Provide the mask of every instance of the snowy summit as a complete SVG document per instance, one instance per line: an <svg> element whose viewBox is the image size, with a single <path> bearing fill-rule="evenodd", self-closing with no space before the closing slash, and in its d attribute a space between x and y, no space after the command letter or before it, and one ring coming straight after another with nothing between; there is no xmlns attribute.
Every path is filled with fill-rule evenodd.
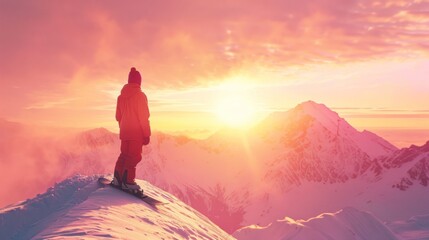
<svg viewBox="0 0 429 240"><path fill-rule="evenodd" d="M0 210L0 239L100 239L104 238L125 239L234 239L205 217L173 196L151 185L147 181L138 180L139 184L144 188L147 194L168 204L155 207L147 204L140 199L128 194L107 186L102 188L97 182L98 176L87 177L81 176L74 176L50 188L47 192L36 197Z"/></svg>

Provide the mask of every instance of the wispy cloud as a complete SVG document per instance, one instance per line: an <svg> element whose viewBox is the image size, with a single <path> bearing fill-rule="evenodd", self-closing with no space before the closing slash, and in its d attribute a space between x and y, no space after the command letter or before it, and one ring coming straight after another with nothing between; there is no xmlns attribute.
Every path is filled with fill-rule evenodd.
<svg viewBox="0 0 429 240"><path fill-rule="evenodd" d="M0 16L1 38L0 50L3 56L0 61L1 71L8 79L23 83L30 78L36 78L48 85L60 81L68 81L67 77L83 66L90 69L96 75L105 77L125 71L132 65L137 65L143 69L143 74L151 85L166 86L179 86L197 83L199 79L209 77L222 77L230 71L245 67L250 68L258 66L272 67L308 63L356 61L393 54L425 54L429 37L429 2L425 0L406 1L394 0L371 1L367 0L350 1L336 0L305 0L298 3L293 0L246 1L242 0L224 2L183 0L175 1L130 1L126 3L111 1L96 2L78 1L69 2L11 1L1 0Z"/></svg>
<svg viewBox="0 0 429 240"><path fill-rule="evenodd" d="M347 118L387 118L385 119L394 118L411 119L424 118L429 119L429 114L387 114L380 113L376 114L344 114L343 116Z"/></svg>
<svg viewBox="0 0 429 240"><path fill-rule="evenodd" d="M37 102L25 108L30 110L33 109L46 109L68 107L70 103L74 102L78 99L76 98L65 98L67 99L56 97L56 100L52 100Z"/></svg>

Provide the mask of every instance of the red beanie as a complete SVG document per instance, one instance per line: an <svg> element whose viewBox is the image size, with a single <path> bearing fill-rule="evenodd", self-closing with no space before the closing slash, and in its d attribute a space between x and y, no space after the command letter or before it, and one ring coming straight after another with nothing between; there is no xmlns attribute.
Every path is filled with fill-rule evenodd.
<svg viewBox="0 0 429 240"><path fill-rule="evenodd" d="M128 83L136 83L140 85L141 85L141 76L139 72L137 71L135 67L132 67L129 73L128 79Z"/></svg>

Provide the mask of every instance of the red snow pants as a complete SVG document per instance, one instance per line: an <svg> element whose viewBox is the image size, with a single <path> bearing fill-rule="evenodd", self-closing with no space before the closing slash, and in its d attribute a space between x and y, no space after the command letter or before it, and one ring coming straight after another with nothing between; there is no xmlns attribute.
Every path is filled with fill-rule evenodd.
<svg viewBox="0 0 429 240"><path fill-rule="evenodd" d="M115 167L115 171L120 175L120 181L127 183L135 183L136 169L137 164L141 161L142 157L142 148L143 144L142 141L134 140L121 140L121 152L118 158ZM127 179L123 179L125 174Z"/></svg>

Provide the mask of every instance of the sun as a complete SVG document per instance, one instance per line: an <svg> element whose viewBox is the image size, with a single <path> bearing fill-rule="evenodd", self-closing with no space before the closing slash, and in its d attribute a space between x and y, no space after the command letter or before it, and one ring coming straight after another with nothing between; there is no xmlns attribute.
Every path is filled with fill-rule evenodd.
<svg viewBox="0 0 429 240"><path fill-rule="evenodd" d="M231 127L238 128L244 128L250 126L254 121L256 113L254 108L254 104L248 99L244 96L224 96L218 103L216 109L216 114L220 121L225 124Z"/></svg>
<svg viewBox="0 0 429 240"><path fill-rule="evenodd" d="M235 83L222 84L220 93L215 105L215 113L218 119L224 124L230 127L237 128L246 128L252 125L255 121L257 113L255 104L252 98L250 98L251 95L246 85Z"/></svg>

